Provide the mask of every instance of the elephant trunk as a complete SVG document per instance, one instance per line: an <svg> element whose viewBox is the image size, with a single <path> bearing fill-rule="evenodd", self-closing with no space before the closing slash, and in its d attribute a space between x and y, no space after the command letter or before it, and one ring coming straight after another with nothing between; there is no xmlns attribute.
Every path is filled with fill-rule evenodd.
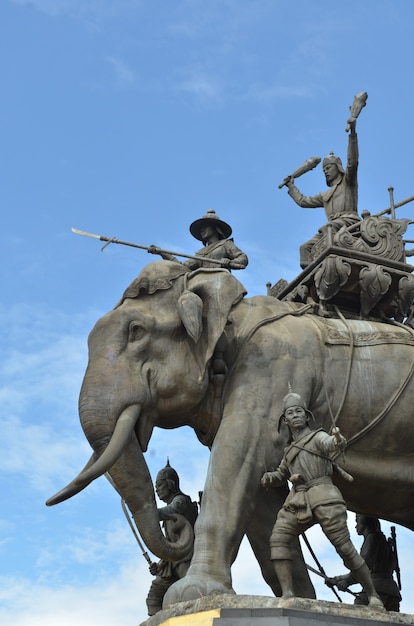
<svg viewBox="0 0 414 626"><path fill-rule="evenodd" d="M153 554L168 561L191 560L194 536L191 524L185 524L177 542L168 541L161 530L151 477L140 446L134 431L140 416L140 404L133 404L123 410L116 423L112 436L100 455L95 451L86 465L76 478L56 494L47 500L46 505L51 506L61 502L80 492L96 478L108 472L112 483L130 510L143 541ZM105 412L94 406L94 425L88 424L85 416L92 414L91 406L84 410L87 404L82 402L81 417L84 429L89 430L88 439L99 449L108 438L105 426ZM103 416L100 421L97 416ZM95 443L99 440L99 446Z"/></svg>

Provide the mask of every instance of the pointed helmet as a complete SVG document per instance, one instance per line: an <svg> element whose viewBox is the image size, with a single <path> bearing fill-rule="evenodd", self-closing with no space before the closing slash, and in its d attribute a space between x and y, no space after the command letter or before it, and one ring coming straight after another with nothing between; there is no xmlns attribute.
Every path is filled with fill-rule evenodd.
<svg viewBox="0 0 414 626"><path fill-rule="evenodd" d="M169 462L169 458L167 458L167 462L165 467L160 470L157 475L157 480L167 480L172 481L177 489L179 489L179 477L175 469L171 467Z"/></svg>
<svg viewBox="0 0 414 626"><path fill-rule="evenodd" d="M323 167L328 164L335 164L342 175L343 174L345 173L340 157L336 156L332 151L323 159L322 166Z"/></svg>
<svg viewBox="0 0 414 626"><path fill-rule="evenodd" d="M278 431L280 432L281 423L287 409L293 407L298 406L304 409L307 415L308 421L311 417L315 422L312 412L308 409L306 404L302 397L297 393L293 392L289 384L289 390L288 394L283 397L282 403L283 411L279 418Z"/></svg>

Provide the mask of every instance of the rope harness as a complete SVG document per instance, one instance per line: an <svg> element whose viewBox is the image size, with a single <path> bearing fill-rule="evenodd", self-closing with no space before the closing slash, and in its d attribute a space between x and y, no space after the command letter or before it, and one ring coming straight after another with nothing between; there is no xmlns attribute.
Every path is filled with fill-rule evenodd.
<svg viewBox="0 0 414 626"><path fill-rule="evenodd" d="M383 420L399 399L414 375L414 356L407 375L398 388L388 401L388 403L372 421L358 432L347 440L347 448L362 438ZM344 385L342 398L335 416L333 418L333 424L336 425L342 411L348 391L353 360L354 352L354 337L351 329L345 318L335 305L335 311L347 329L350 342L350 347L349 356L347 364L347 371ZM406 325L391 320L392 324L405 330L410 334L414 336L414 332L412 328Z"/></svg>
<svg viewBox="0 0 414 626"><path fill-rule="evenodd" d="M284 311L268 318L261 320L252 327L244 339L233 363L226 376L221 396L221 416L223 411L226 387L231 375L239 361L243 349L257 331L264 326L280 320L288 316L301 317L313 309L313 304L307 304L297 310ZM382 421L399 399L412 379L414 374L414 354L413 356L409 370L404 380L402 380L398 388L390 398L387 404L371 422L347 440L347 448L362 438ZM335 311L347 330L349 338L349 354L347 360L347 366L345 380L341 399L337 410L335 416L332 413L329 403L329 398L325 387L325 392L326 398L331 415L332 425L335 427L342 412L348 394L355 348L354 338L352 330L346 319L336 306ZM403 329L414 337L414 330L408 326L392 320L387 322ZM334 457L341 453L339 451ZM313 320L315 324L317 320Z"/></svg>
<svg viewBox="0 0 414 626"><path fill-rule="evenodd" d="M224 399L227 383L231 376L231 374L237 365L244 347L257 331L264 326L289 316L293 316L297 317L303 315L313 308L312 304L307 304L296 311L292 310L283 312L260 321L255 324L250 330L243 341L238 352L237 356L227 374L223 389L221 408L221 412L223 411Z"/></svg>

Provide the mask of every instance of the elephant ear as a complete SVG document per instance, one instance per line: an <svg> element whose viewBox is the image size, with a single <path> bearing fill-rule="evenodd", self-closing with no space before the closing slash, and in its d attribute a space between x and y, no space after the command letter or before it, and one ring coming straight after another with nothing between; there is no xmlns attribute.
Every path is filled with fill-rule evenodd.
<svg viewBox="0 0 414 626"><path fill-rule="evenodd" d="M247 292L243 285L226 269L199 269L187 275L187 286L178 303L178 311L182 322L188 333L195 343L199 344L203 352L203 360L206 365L213 354L216 345L224 330L232 307L240 301Z"/></svg>
<svg viewBox="0 0 414 626"><path fill-rule="evenodd" d="M200 297L194 293L188 290L185 290L179 299L177 305L180 318L188 334L196 344L200 338L203 328L202 314L203 312L203 303Z"/></svg>

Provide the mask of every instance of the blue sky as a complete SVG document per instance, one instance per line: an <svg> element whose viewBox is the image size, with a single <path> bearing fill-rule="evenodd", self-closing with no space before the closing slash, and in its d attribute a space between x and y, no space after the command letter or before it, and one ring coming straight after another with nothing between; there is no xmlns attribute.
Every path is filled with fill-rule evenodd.
<svg viewBox="0 0 414 626"><path fill-rule="evenodd" d="M118 497L103 477L71 501L47 510L43 501L71 479L90 455L77 418L77 398L87 361L86 340L94 321L114 306L123 291L149 259L145 252L113 245L101 252L98 241L73 235L70 227L190 253L199 248L187 226L211 208L232 225L235 241L249 256L249 267L239 276L251 295L265 293L267 282L294 278L298 272L298 248L324 221L323 211L302 211L277 184L309 156L324 156L331 150L345 158L347 110L357 92L368 91L368 102L359 119L359 208L376 212L389 206L388 186L393 185L396 202L414 194L412 170L413 36L414 4L409 0L351 0L347 2L254 0L5 0L0 5L2 101L0 108L2 243L0 318L2 327L0 480L2 484L0 518L0 623L18 626L79 625L130 626L146 619L145 600L151 577L122 514ZM208 456L189 429L154 434L147 456L153 478L168 456L182 477L183 490L195 497L203 485ZM233 567L234 587L239 593L270 594L246 545ZM403 585L402 611L414 613L413 534L397 526ZM309 536L328 574L342 573L342 563L315 529ZM326 187L320 166L299 180L303 193L316 193ZM316 580L319 598L335 600L330 591ZM408 204L401 216L411 216L414 206Z"/></svg>

